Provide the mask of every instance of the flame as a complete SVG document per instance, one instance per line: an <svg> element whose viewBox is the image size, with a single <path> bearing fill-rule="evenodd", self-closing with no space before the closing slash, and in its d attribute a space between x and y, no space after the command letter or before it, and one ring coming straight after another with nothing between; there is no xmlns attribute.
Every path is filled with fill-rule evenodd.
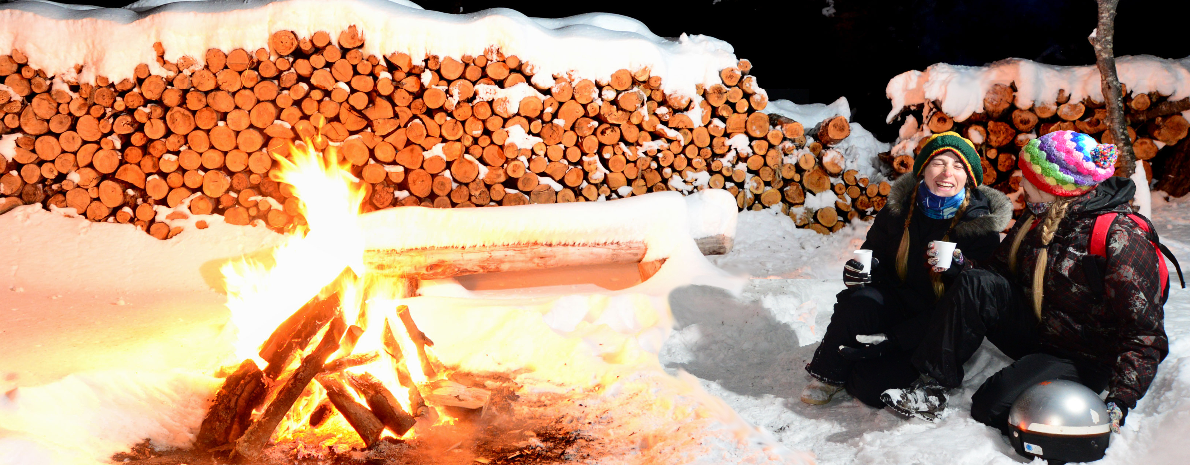
<svg viewBox="0 0 1190 465"><path fill-rule="evenodd" d="M328 361L354 354L381 354L371 363L345 369L345 373L357 375L367 373L378 379L393 395L405 411L433 423L454 421L437 411L418 412L412 401L414 387L402 386L392 359L386 350L383 330L387 324L405 360L404 365L414 386L422 386L444 375L439 373L432 377L423 372L418 356L418 348L399 318L398 308L405 284L398 280L377 279L367 274L364 263L364 236L359 220L359 212L366 193L364 186L350 171L350 163L340 159L334 148L317 137L289 147L289 157L273 154L281 168L274 171L273 180L292 186L294 195L301 200L300 209L307 224L264 258L248 258L225 265L222 269L228 288L228 307L237 332L236 359L254 359L261 368L267 363L257 353L278 325L336 280L345 268L350 268L360 278L338 280L338 289L326 289L340 294L344 320L351 328L337 352ZM319 428L308 428L311 416L327 398L325 390L316 382L311 382L301 399L295 403L273 436L274 440L311 437L323 445L361 443L360 439L337 414ZM366 403L361 395L349 389L357 402ZM403 436L407 439L415 436L414 428ZM319 146L327 146L323 153L314 149ZM284 374L275 382L284 382Z"/></svg>
<svg viewBox="0 0 1190 465"><path fill-rule="evenodd" d="M360 275L364 274L363 256L364 238L358 220L358 212L364 197L364 189L354 187L359 181L349 172L350 164L339 160L333 147L327 147L325 154L314 151L315 143L307 139L299 145L291 146L291 159L273 155L282 167L275 171L274 180L292 185L295 195L302 200L301 210L307 222L307 233L294 235L272 252L271 263L249 259L225 265L222 270L228 289L228 307L231 312L231 320L238 330L237 357L259 359L255 353L277 325L313 297L347 266ZM345 304L344 308L359 307ZM355 315L347 315L350 322Z"/></svg>

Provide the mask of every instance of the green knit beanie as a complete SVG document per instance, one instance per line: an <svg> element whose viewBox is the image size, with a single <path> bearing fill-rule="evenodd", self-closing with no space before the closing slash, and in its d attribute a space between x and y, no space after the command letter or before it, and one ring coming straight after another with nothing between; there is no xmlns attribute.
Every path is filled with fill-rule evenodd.
<svg viewBox="0 0 1190 465"><path fill-rule="evenodd" d="M920 176L927 162L939 153L950 151L958 154L965 165L968 177L972 180L975 186L981 185L983 180L983 171L980 156L972 142L953 131L949 131L930 136L915 158L913 172L915 176Z"/></svg>

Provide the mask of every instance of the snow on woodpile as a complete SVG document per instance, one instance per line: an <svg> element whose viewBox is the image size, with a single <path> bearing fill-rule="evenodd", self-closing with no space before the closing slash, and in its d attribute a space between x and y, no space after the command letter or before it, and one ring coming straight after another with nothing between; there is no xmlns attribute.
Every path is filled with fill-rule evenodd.
<svg viewBox="0 0 1190 465"><path fill-rule="evenodd" d="M73 211L92 220L133 224L161 239L175 236L182 228L224 219L233 225L262 224L282 232L304 224L295 197L275 181L274 155L286 156L289 141L318 136L316 148L334 147L368 186L367 210L398 206L457 207L608 200L668 190L690 193L709 188L729 190L739 209L778 208L795 212L807 196L830 190L843 197L839 204L797 222L827 234L880 208L884 192L871 164L881 145L858 125L852 137L845 99L831 106L844 110L827 122L784 101L767 114L768 98L746 60L736 58L729 43L698 34L661 39L636 19L600 13L545 20L503 8L462 15L426 11L409 2L288 0L284 1L139 2L124 9L69 7L38 1L13 2L0 11L0 63L1 209L27 203ZM825 163L824 150L833 148L845 158Z"/></svg>
<svg viewBox="0 0 1190 465"><path fill-rule="evenodd" d="M902 173L912 167L912 156L925 136L946 131L955 131L972 140L983 155L984 182L1010 192L1017 191L1019 177L1014 175L1019 149L1033 138L1056 130L1071 130L1089 134L1104 143L1113 143L1112 136L1107 129L1107 112L1103 98L1100 74L1096 66L1054 66L1013 58L980 67L935 64L923 71L908 71L891 79L885 90L893 106L887 121L903 117L900 136L885 159L894 173ZM1118 57L1116 63L1119 78L1125 89L1124 102L1129 134L1138 162L1137 169L1158 188L1180 197L1190 191L1190 163L1164 163L1162 172L1153 172L1154 160L1182 160L1190 150L1186 137L1190 124L1190 58L1167 59L1150 56Z"/></svg>
<svg viewBox="0 0 1190 465"><path fill-rule="evenodd" d="M1063 95L1074 101L1089 99L1096 102L1103 102L1100 75L1095 65L1079 66L1062 66L1048 65L1018 58L1011 58L980 67L965 66L940 63L930 66L924 71L908 71L894 77L889 82L885 92L893 105L886 121L891 123L905 108L929 102L937 102L943 112L959 121L966 120L974 114L983 112L984 98L995 84L1014 85L1016 89L1012 103L1019 108L1029 108L1036 104L1055 103ZM1157 93L1172 101L1190 97L1190 57L1179 59L1167 59L1144 55L1117 57L1116 64L1119 79L1132 94Z"/></svg>

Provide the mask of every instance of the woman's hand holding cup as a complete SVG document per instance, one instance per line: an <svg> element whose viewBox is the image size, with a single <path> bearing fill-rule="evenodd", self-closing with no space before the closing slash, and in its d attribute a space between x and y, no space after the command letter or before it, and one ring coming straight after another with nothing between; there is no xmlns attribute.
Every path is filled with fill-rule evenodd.
<svg viewBox="0 0 1190 465"><path fill-rule="evenodd" d="M955 274L959 271L965 260L960 250L956 248L956 244L952 242L942 241L932 241L928 243L926 253L927 259L927 263L935 273L945 273L950 270L954 270L950 274Z"/></svg>

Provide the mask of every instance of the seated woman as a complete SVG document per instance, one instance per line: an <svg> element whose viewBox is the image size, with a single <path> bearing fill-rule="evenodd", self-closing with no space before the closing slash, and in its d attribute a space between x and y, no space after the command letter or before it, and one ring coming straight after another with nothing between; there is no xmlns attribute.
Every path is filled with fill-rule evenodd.
<svg viewBox="0 0 1190 465"><path fill-rule="evenodd" d="M985 337L1016 362L989 378L972 396L971 417L1005 432L1011 403L1026 389L1042 381L1060 379L1078 382L1099 393L1104 390L1114 430L1122 423L1127 412L1144 396L1169 348L1163 324L1164 287L1160 271L1163 261L1142 226L1152 229L1146 218L1133 214L1128 204L1136 189L1130 179L1114 177L1116 154L1114 145L1098 144L1090 136L1070 131L1056 131L1029 142L1022 151L1018 163L1027 182L1022 185L1028 202L1028 213L1014 226L985 269L963 270L936 309L936 317L911 360L923 375L908 389L891 389L882 397L891 408L906 415L933 420L946 408L946 390L960 386L964 377L963 365L980 346ZM1110 214L1105 237L1099 235L1104 256L1089 252L1097 218Z"/></svg>
<svg viewBox="0 0 1190 465"><path fill-rule="evenodd" d="M980 156L970 141L951 131L931 136L916 156L912 174L901 176L893 185L885 206L877 215L862 247L873 251L871 273L862 273L860 262L852 260L845 265L844 278L847 289L839 293L830 324L812 360L805 368L813 378L801 394L801 401L814 405L825 404L842 389L872 407L884 407L879 396L886 389L908 386L919 375L909 362L909 357L928 325L930 311L951 277L937 272L927 262L927 247L932 240L956 242L954 269L966 260L986 260L1000 242L999 234L1007 225L1012 213L1011 203L1003 193L980 185L983 178Z"/></svg>

